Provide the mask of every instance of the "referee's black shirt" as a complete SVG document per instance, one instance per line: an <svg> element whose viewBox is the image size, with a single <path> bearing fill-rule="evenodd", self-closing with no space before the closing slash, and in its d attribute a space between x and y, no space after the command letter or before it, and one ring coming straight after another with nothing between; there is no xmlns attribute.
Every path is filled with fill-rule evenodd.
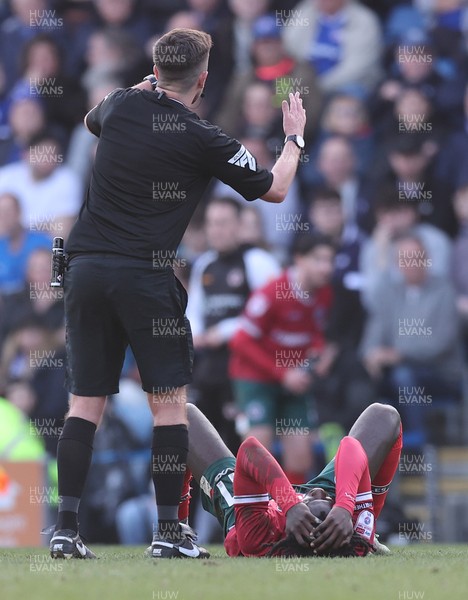
<svg viewBox="0 0 468 600"><path fill-rule="evenodd" d="M231 186L248 200L260 197L270 189L273 177L270 172L257 166L255 159L239 142L225 135L219 128L203 120L179 102L156 92L129 88L114 90L87 115L87 126L99 139L96 155L86 199L69 237L66 250L70 254L91 252L119 254L132 257L151 258L155 252L162 251L175 253L196 206L213 176Z"/></svg>

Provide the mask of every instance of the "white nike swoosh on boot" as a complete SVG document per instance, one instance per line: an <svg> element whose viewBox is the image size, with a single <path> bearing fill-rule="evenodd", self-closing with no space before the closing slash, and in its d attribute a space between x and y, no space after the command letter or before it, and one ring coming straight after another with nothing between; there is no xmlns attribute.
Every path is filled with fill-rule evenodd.
<svg viewBox="0 0 468 600"><path fill-rule="evenodd" d="M197 558L200 554L200 550L195 546L191 549L184 548L184 547L179 546L177 547L179 551L179 552L189 557Z"/></svg>
<svg viewBox="0 0 468 600"><path fill-rule="evenodd" d="M85 547L82 543L78 542L76 542L76 548L77 548L79 552L83 557L86 556L87 552Z"/></svg>

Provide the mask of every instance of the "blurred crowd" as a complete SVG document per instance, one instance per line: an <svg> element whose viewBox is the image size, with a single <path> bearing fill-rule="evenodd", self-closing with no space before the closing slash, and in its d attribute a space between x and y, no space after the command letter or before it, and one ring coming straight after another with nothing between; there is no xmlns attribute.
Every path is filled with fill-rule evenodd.
<svg viewBox="0 0 468 600"><path fill-rule="evenodd" d="M49 289L51 238L67 237L85 195L97 141L83 126L83 115L114 88L134 85L152 70L152 46L161 34L177 26L208 31L214 39L204 100L195 111L241 141L263 167L271 168L283 147L281 103L291 92L300 91L307 112L306 143L295 180L283 204L247 203L223 183L215 180L185 234L176 263L177 274L189 291L189 308L195 347L194 381L189 396L208 416L234 452L242 436L253 432L280 456L292 480L314 470L314 449L320 439L326 455L328 439L349 427L362 409L379 399L399 408L407 434L404 443L417 448L426 443L459 443L468 347L468 4L466 0L363 1L345 0L12 0L0 2L0 394L34 423L43 442L42 451L55 455L58 427L67 409L67 395L63 387L66 345L62 291ZM138 457L152 435L135 365L130 352L124 367L121 393L112 400L100 443L102 451L128 450ZM274 339L276 322L266 301L273 280L277 299L284 302L284 336L295 335L296 303L311 311L303 354L290 354L295 345L277 346L283 354L268 357L264 339ZM138 472L122 475L112 500L117 504L138 492L144 500L147 480ZM294 400L306 396L313 417L295 412ZM257 389L247 367L258 363L265 385ZM111 425L119 422L118 444ZM267 375L270 358L278 370Z"/></svg>

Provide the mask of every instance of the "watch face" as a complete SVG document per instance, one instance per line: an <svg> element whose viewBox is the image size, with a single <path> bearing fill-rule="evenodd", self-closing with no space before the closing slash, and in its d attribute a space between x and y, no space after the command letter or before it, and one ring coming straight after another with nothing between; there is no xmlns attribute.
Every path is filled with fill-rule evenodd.
<svg viewBox="0 0 468 600"><path fill-rule="evenodd" d="M297 145L301 148L304 148L305 146L305 142L302 136L296 135L296 141Z"/></svg>

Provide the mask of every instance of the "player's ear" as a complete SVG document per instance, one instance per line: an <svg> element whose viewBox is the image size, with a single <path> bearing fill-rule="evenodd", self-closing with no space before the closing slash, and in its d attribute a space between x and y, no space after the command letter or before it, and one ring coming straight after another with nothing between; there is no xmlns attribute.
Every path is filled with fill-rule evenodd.
<svg viewBox="0 0 468 600"><path fill-rule="evenodd" d="M156 79L160 80L159 79L159 73L158 69L155 64L153 67L153 74L155 75Z"/></svg>
<svg viewBox="0 0 468 600"><path fill-rule="evenodd" d="M204 72L200 73L198 81L198 87L203 88L205 85L206 80L208 75L208 71L202 71Z"/></svg>

